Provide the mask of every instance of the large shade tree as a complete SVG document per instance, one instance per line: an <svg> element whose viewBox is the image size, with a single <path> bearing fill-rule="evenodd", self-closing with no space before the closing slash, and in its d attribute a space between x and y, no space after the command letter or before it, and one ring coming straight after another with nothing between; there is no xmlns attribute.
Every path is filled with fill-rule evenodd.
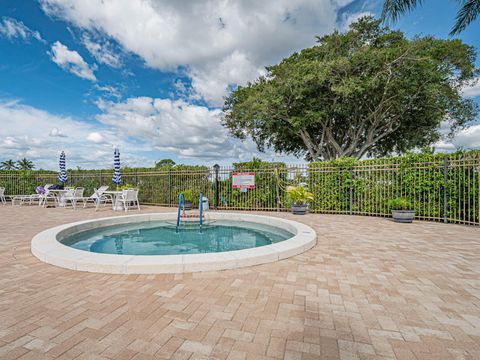
<svg viewBox="0 0 480 360"><path fill-rule="evenodd" d="M402 32L391 30L369 16L352 24L347 33L338 32L318 38L318 45L308 48L285 59L279 64L267 68L267 74L244 87L238 87L225 101L223 123L233 135L242 139L251 136L261 151L270 146L277 151L305 157L310 160L327 160L343 156L386 155L394 152L401 153L413 148L428 146L441 138L440 125L446 119L453 131L463 126L475 117L477 110L474 101L461 97L461 88L474 81L477 71L474 65L476 51L459 40L442 40L429 37L406 39Z"/></svg>
<svg viewBox="0 0 480 360"><path fill-rule="evenodd" d="M456 15L456 21L450 33L452 35L460 33L472 22L477 18L480 13L480 0L455 0L461 5ZM382 16L387 19L397 20L404 12L410 11L423 2L423 0L385 0L384 2Z"/></svg>
<svg viewBox="0 0 480 360"><path fill-rule="evenodd" d="M176 164L174 160L170 159L163 159L155 163L155 168L173 167Z"/></svg>

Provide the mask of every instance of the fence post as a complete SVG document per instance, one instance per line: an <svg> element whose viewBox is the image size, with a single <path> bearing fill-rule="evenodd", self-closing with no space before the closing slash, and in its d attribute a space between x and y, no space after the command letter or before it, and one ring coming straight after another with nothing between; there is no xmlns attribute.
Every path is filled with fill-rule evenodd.
<svg viewBox="0 0 480 360"><path fill-rule="evenodd" d="M277 165L275 177L276 193L276 202L277 212L281 211L280 210L280 194L279 181L280 173L280 169Z"/></svg>
<svg viewBox="0 0 480 360"><path fill-rule="evenodd" d="M103 183L102 178L102 171L100 171L99 174L99 187L103 186L102 185L102 181Z"/></svg>
<svg viewBox="0 0 480 360"><path fill-rule="evenodd" d="M478 175L478 203L477 201L478 207L478 212L477 219L479 226L480 224L480 152L478 155L477 153L477 157Z"/></svg>
<svg viewBox="0 0 480 360"><path fill-rule="evenodd" d="M350 169L350 175L349 194L349 214L352 215L353 215L353 178L354 174L353 170L353 166L351 166Z"/></svg>
<svg viewBox="0 0 480 360"><path fill-rule="evenodd" d="M448 174L448 157L446 154L444 157L443 167L444 183L444 210L443 208L444 214L444 223L448 223L448 219L447 215L448 209L448 198L447 194Z"/></svg>
<svg viewBox="0 0 480 360"><path fill-rule="evenodd" d="M219 203L219 195L220 197L219 190L219 170L220 166L217 164L216 163L213 167L215 172L215 209L218 209Z"/></svg>
<svg viewBox="0 0 480 360"><path fill-rule="evenodd" d="M172 194L171 177L171 169L169 166L168 173L168 204L171 205L172 205Z"/></svg>

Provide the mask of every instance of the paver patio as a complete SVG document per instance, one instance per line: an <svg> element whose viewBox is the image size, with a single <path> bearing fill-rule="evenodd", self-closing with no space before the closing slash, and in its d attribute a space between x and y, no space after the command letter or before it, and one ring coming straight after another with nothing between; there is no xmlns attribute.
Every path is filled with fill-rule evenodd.
<svg viewBox="0 0 480 360"><path fill-rule="evenodd" d="M269 213L303 222L313 227L319 236L317 246L305 253L279 262L241 269L204 273L168 275L114 275L77 272L42 263L30 254L30 239L37 233L52 226L77 220L119 215L107 209L96 213L91 209L43 209L36 207L0 206L0 359L326 359L480 359L480 228L422 222L409 225L392 223L389 219L327 215L294 216L286 213ZM144 207L142 212L173 211L166 208Z"/></svg>

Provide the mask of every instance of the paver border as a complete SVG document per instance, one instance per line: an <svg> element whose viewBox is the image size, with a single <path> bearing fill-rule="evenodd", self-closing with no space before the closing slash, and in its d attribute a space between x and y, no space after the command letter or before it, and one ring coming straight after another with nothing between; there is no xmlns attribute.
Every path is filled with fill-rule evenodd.
<svg viewBox="0 0 480 360"><path fill-rule="evenodd" d="M171 255L128 255L102 254L75 249L59 242L64 238L74 233L91 229L101 226L106 226L136 222L162 220L171 220L176 218L176 213L155 213L121 216L82 221L61 225L45 230L34 236L31 242L31 253L42 261L57 266L74 270L102 273L121 274L159 274L225 270L262 264L281 260L302 253L315 246L317 237L316 232L310 227L302 223L286 219L253 214L222 212L212 212L208 214L210 219L245 221L275 226L293 233L294 237L274 244L253 248L226 252L199 254Z"/></svg>

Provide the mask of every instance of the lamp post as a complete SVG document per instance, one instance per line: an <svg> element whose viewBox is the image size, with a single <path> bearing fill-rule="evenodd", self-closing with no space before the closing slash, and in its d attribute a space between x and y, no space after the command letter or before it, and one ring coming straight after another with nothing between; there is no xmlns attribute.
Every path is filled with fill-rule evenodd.
<svg viewBox="0 0 480 360"><path fill-rule="evenodd" d="M220 197L219 190L219 172L220 166L217 164L216 163L213 167L215 172L215 209L218 209L219 203L219 195Z"/></svg>

